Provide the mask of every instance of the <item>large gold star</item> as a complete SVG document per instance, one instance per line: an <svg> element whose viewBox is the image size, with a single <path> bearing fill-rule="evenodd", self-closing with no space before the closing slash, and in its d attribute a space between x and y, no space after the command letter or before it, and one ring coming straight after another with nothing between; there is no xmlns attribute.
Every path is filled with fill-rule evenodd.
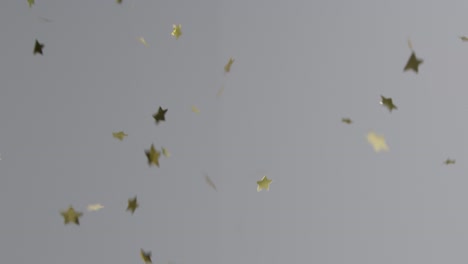
<svg viewBox="0 0 468 264"><path fill-rule="evenodd" d="M169 109L164 109L161 107L159 107L158 112L154 114L153 113L153 117L155 120L156 124L157 124L162 121L165 121L165 115L168 110Z"/></svg>
<svg viewBox="0 0 468 264"><path fill-rule="evenodd" d="M268 191L269 189L269 185L271 184L272 180L267 178L266 176L263 176L261 180L259 181L257 181L257 192L259 192L264 189Z"/></svg>
<svg viewBox="0 0 468 264"><path fill-rule="evenodd" d="M380 104L381 104L386 107L389 111L390 112L392 112L393 109L397 110L398 109L396 105L394 105L392 98L387 98L381 95L381 99Z"/></svg>
<svg viewBox="0 0 468 264"><path fill-rule="evenodd" d="M62 211L60 212L64 219L64 224L75 223L73 224L80 225L79 220L79 216L80 218L83 214L80 212L75 211L73 207L71 205L66 211Z"/></svg>
<svg viewBox="0 0 468 264"><path fill-rule="evenodd" d="M408 60L407 64L405 66L404 71L412 70L416 73L418 73L418 69L420 64L423 63L423 60L419 59L415 56L415 52L413 51L409 59Z"/></svg>
<svg viewBox="0 0 468 264"><path fill-rule="evenodd" d="M132 215L135 211L139 206L136 195L133 199L128 199L128 205L126 211L131 211Z"/></svg>
<svg viewBox="0 0 468 264"><path fill-rule="evenodd" d="M159 167L159 158L161 154L162 153L157 150L156 150L153 144L152 144L149 150L146 150L145 153L147 157L149 166L150 166L153 164Z"/></svg>
<svg viewBox="0 0 468 264"><path fill-rule="evenodd" d="M371 144L374 149L375 152L379 152L383 150L386 151L390 150L389 149L386 143L385 139L383 135L378 135L372 131L368 133L367 138L368 142Z"/></svg>
<svg viewBox="0 0 468 264"><path fill-rule="evenodd" d="M148 264L152 263L151 256L151 251L146 252L142 249L141 248L140 253L141 257L145 263L146 264Z"/></svg>
<svg viewBox="0 0 468 264"><path fill-rule="evenodd" d="M171 34L173 36L177 39L182 35L181 26L181 24L176 25L175 23L173 26L173 30Z"/></svg>
<svg viewBox="0 0 468 264"><path fill-rule="evenodd" d="M34 56L37 53L43 55L43 49L45 45L41 43L36 39L35 42L35 44L33 52Z"/></svg>

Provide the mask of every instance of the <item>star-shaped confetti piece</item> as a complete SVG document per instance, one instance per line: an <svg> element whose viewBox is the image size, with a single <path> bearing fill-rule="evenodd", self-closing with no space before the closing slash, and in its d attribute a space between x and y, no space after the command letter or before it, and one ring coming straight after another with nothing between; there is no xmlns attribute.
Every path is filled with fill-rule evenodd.
<svg viewBox="0 0 468 264"><path fill-rule="evenodd" d="M149 166L153 165L153 164L159 167L159 158L161 154L157 149L156 150L153 144L152 144L149 150L146 150L145 153L147 157Z"/></svg>
<svg viewBox="0 0 468 264"><path fill-rule="evenodd" d="M128 205L126 211L131 211L132 215L135 211L139 206L136 195L133 199L128 199Z"/></svg>
<svg viewBox="0 0 468 264"><path fill-rule="evenodd" d="M228 62L224 67L224 69L225 73L229 73L232 65L234 63L234 59L232 58L230 58Z"/></svg>
<svg viewBox="0 0 468 264"><path fill-rule="evenodd" d="M424 62L423 61L423 60L417 58L414 51L413 51L404 68L404 71L412 70L416 73L418 73L419 65Z"/></svg>
<svg viewBox="0 0 468 264"><path fill-rule="evenodd" d="M28 0L28 4L30 8L35 4L35 0Z"/></svg>
<svg viewBox="0 0 468 264"><path fill-rule="evenodd" d="M387 98L381 95L381 99L380 104L381 104L386 107L389 111L390 112L392 112L393 109L397 110L396 104L395 106L392 99L393 98Z"/></svg>
<svg viewBox="0 0 468 264"><path fill-rule="evenodd" d="M449 159L449 158L444 162L446 165L455 164L456 160L454 159Z"/></svg>
<svg viewBox="0 0 468 264"><path fill-rule="evenodd" d="M165 121L165 115L168 110L169 109L164 109L160 107L159 106L158 112L154 114L153 113L153 117L155 120L156 124L157 124L162 121Z"/></svg>
<svg viewBox="0 0 468 264"><path fill-rule="evenodd" d="M267 178L266 176L263 176L261 180L259 181L257 181L257 192L259 192L264 189L268 191L269 189L269 185L271 184L272 180Z"/></svg>
<svg viewBox="0 0 468 264"><path fill-rule="evenodd" d="M141 257L145 264L150 264L152 263L151 256L151 251L146 252L142 249L141 248L140 253Z"/></svg>
<svg viewBox="0 0 468 264"><path fill-rule="evenodd" d="M41 43L40 43L36 38L35 43L33 54L35 55L37 53L43 55L43 49L45 45Z"/></svg>
<svg viewBox="0 0 468 264"><path fill-rule="evenodd" d="M388 151L389 149L386 143L385 139L383 135L379 135L371 131L371 132L368 133L367 138L368 141L372 146L375 152L379 152L383 150L384 151Z"/></svg>
<svg viewBox="0 0 468 264"><path fill-rule="evenodd" d="M177 39L182 35L181 26L181 24L176 25L175 23L173 26L173 30L171 34L173 36Z"/></svg>
<svg viewBox="0 0 468 264"><path fill-rule="evenodd" d="M162 147L162 151L161 149L163 155L167 158L168 158L172 155L171 154L166 148Z"/></svg>
<svg viewBox="0 0 468 264"><path fill-rule="evenodd" d="M349 118L342 118L342 120L340 120L344 123L349 124L353 123L351 122L353 121Z"/></svg>
<svg viewBox="0 0 468 264"><path fill-rule="evenodd" d="M117 5L118 4L122 4L122 0L116 0Z"/></svg>
<svg viewBox="0 0 468 264"><path fill-rule="evenodd" d="M460 38L463 42L467 42L468 41L468 37L464 36L460 36Z"/></svg>
<svg viewBox="0 0 468 264"><path fill-rule="evenodd" d="M90 211L97 211L105 207L100 204L91 204L87 206L87 210Z"/></svg>
<svg viewBox="0 0 468 264"><path fill-rule="evenodd" d="M120 132L114 132L112 133L113 137L121 141L126 137L128 136L127 134L122 131L118 131Z"/></svg>
<svg viewBox="0 0 468 264"><path fill-rule="evenodd" d="M75 223L73 224L80 225L79 220L79 219L83 214L80 212L75 211L73 207L71 205L66 211L62 211L59 213L63 216L64 220L64 224Z"/></svg>

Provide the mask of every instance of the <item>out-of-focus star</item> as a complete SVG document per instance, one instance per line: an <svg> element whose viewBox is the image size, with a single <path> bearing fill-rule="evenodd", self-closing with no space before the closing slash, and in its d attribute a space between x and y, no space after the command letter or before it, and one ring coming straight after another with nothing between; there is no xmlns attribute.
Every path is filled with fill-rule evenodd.
<svg viewBox="0 0 468 264"><path fill-rule="evenodd" d="M173 26L173 30L171 34L173 36L177 39L182 35L181 26L181 24L176 25L175 23Z"/></svg>
<svg viewBox="0 0 468 264"><path fill-rule="evenodd" d="M153 164L159 167L159 158L161 154L157 149L156 150L153 144L152 144L149 150L146 150L145 153L147 157L149 166L153 165Z"/></svg>
<svg viewBox="0 0 468 264"><path fill-rule="evenodd" d="M90 211L97 211L103 208L104 208L104 206L100 204L91 204L87 206L87 210Z"/></svg>
<svg viewBox="0 0 468 264"><path fill-rule="evenodd" d="M150 264L152 263L151 256L151 251L146 252L142 249L141 248L140 253L141 257L145 264Z"/></svg>
<svg viewBox="0 0 468 264"><path fill-rule="evenodd" d="M148 43L146 41L143 37L140 37L139 40L145 47L149 47Z"/></svg>
<svg viewBox="0 0 468 264"><path fill-rule="evenodd" d="M257 192L259 192L264 189L268 191L269 189L269 185L271 184L272 180L267 178L266 176L263 176L261 180L259 181L257 181Z"/></svg>
<svg viewBox="0 0 468 264"><path fill-rule="evenodd" d="M136 195L133 199L128 199L128 205L126 211L131 211L132 215L135 211L139 206Z"/></svg>
<svg viewBox="0 0 468 264"><path fill-rule="evenodd" d="M30 8L35 4L35 0L28 0L28 4Z"/></svg>
<svg viewBox="0 0 468 264"><path fill-rule="evenodd" d="M412 70L416 73L418 73L418 69L420 64L423 63L423 60L417 58L414 51L413 51L404 68L404 71Z"/></svg>
<svg viewBox="0 0 468 264"><path fill-rule="evenodd" d="M232 58L230 58L228 62L224 67L224 69L225 73L229 73L232 65L234 63L234 59Z"/></svg>
<svg viewBox="0 0 468 264"><path fill-rule="evenodd" d="M395 106L392 100L392 98L387 98L383 96L381 96L381 99L380 104L381 104L386 107L389 111L390 112L392 112L393 109L397 110L396 104Z"/></svg>
<svg viewBox="0 0 468 264"><path fill-rule="evenodd" d="M353 121L349 118L342 118L342 122L347 124L351 124L352 122Z"/></svg>
<svg viewBox="0 0 468 264"><path fill-rule="evenodd" d="M80 225L79 220L79 219L83 214L80 212L75 211L73 207L71 205L66 211L62 211L59 213L63 216L64 220L64 224L75 223L73 224Z"/></svg>
<svg viewBox="0 0 468 264"><path fill-rule="evenodd" d="M463 42L467 42L468 41L468 37L464 36L460 36L460 38Z"/></svg>
<svg viewBox="0 0 468 264"><path fill-rule="evenodd" d="M165 121L165 115L168 110L169 109L164 109L160 107L159 106L158 112L154 114L153 113L153 117L155 120L156 124L157 124L162 121Z"/></svg>
<svg viewBox="0 0 468 264"><path fill-rule="evenodd" d="M456 160L454 159L450 159L448 158L444 163L447 165L451 164L455 164Z"/></svg>
<svg viewBox="0 0 468 264"><path fill-rule="evenodd" d="M120 132L114 132L112 133L113 137L121 141L126 137L128 136L127 134L122 131L118 131Z"/></svg>
<svg viewBox="0 0 468 264"><path fill-rule="evenodd" d="M117 5L118 4L122 4L122 0L116 0Z"/></svg>
<svg viewBox="0 0 468 264"><path fill-rule="evenodd" d="M41 43L36 39L35 42L34 50L33 53L34 55L38 53L39 54L43 55L43 49L45 45Z"/></svg>
<svg viewBox="0 0 468 264"><path fill-rule="evenodd" d="M383 135L378 135L372 131L368 133L367 138L368 141L372 146L375 152L379 152L383 150L384 151L388 151L389 149L386 143L385 139Z"/></svg>

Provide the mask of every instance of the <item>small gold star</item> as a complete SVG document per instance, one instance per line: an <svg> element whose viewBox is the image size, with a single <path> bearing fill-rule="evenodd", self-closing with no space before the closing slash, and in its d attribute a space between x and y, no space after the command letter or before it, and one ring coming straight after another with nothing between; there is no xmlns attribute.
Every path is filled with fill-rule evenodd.
<svg viewBox="0 0 468 264"><path fill-rule="evenodd" d="M139 206L136 195L133 199L128 199L128 205L126 211L131 211L132 215L135 211Z"/></svg>
<svg viewBox="0 0 468 264"><path fill-rule="evenodd" d="M177 39L182 35L181 26L181 24L176 25L175 23L173 26L173 30L171 34Z"/></svg>
<svg viewBox="0 0 468 264"><path fill-rule="evenodd" d="M272 180L267 178L266 176L263 176L261 180L259 181L257 181L257 192L259 192L264 189L268 191L269 189L269 185L271 184Z"/></svg>
<svg viewBox="0 0 468 264"><path fill-rule="evenodd" d="M75 211L73 207L71 205L66 211L62 211L60 212L64 219L64 224L75 223L73 224L80 225L79 220L79 216L80 218L83 214L80 212Z"/></svg>

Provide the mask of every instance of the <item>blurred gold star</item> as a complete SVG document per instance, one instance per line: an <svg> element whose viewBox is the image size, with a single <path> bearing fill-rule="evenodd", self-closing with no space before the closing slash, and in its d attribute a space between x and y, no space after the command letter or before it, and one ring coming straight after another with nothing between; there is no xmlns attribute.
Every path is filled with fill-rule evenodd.
<svg viewBox="0 0 468 264"><path fill-rule="evenodd" d="M379 152L383 150L386 151L390 150L389 149L386 143L385 139L383 135L378 135L372 131L368 133L367 138L368 142L371 144L374 149L375 152Z"/></svg>
<svg viewBox="0 0 468 264"><path fill-rule="evenodd" d="M181 24L176 25L175 23L173 26L173 30L171 34L177 39L182 35L181 26Z"/></svg>
<svg viewBox="0 0 468 264"><path fill-rule="evenodd" d="M142 249L141 248L140 253L141 257L143 260L145 264L149 264L152 263L151 256L151 251L146 252Z"/></svg>
<svg viewBox="0 0 468 264"><path fill-rule="evenodd" d="M79 216L80 218L83 214L80 212L75 211L73 207L71 205L66 211L62 211L60 212L64 219L64 224L75 223L73 224L80 225L79 220Z"/></svg>
<svg viewBox="0 0 468 264"><path fill-rule="evenodd" d="M105 207L100 204L91 204L87 206L88 211L97 211Z"/></svg>
<svg viewBox="0 0 468 264"><path fill-rule="evenodd" d="M132 215L135 211L139 206L136 195L133 199L128 199L128 205L126 211L131 211Z"/></svg>
<svg viewBox="0 0 468 264"><path fill-rule="evenodd" d="M128 136L127 134L122 131L118 131L120 132L114 132L112 133L113 137L121 141L126 137Z"/></svg>
<svg viewBox="0 0 468 264"><path fill-rule="evenodd" d="M149 46L145 39L142 37L140 37L139 40L145 47L148 47Z"/></svg>
<svg viewBox="0 0 468 264"><path fill-rule="evenodd" d="M257 192L259 192L264 189L268 191L269 189L269 185L271 184L272 180L267 178L266 176L263 176L261 180L259 181L257 181Z"/></svg>
<svg viewBox="0 0 468 264"><path fill-rule="evenodd" d="M231 57L228 62L224 67L224 69L225 73L229 73L232 65L234 61L233 57L232 59Z"/></svg>
<svg viewBox="0 0 468 264"><path fill-rule="evenodd" d="M154 145L152 144L149 150L146 150L145 153L147 157L148 161L148 163L150 166L154 164L155 165L158 167L159 167L159 159L161 152L160 152L154 148Z"/></svg>

